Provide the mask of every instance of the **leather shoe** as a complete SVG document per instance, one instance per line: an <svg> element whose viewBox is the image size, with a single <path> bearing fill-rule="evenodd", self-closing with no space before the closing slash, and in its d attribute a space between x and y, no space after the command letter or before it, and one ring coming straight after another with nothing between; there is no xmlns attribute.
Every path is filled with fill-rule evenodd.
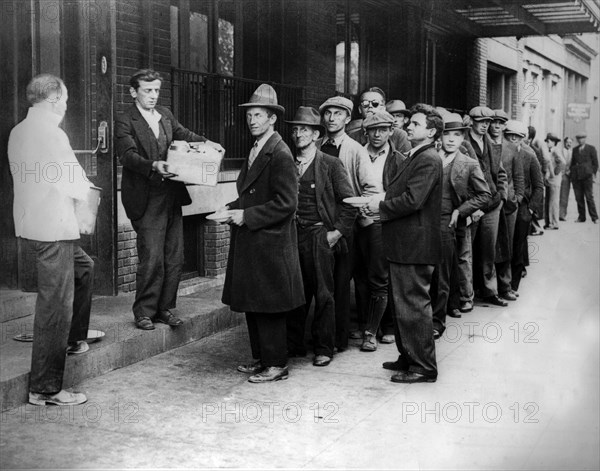
<svg viewBox="0 0 600 471"><path fill-rule="evenodd" d="M583 223L587 221L584 219L579 219L579 218L573 222L579 223Z"/></svg>
<svg viewBox="0 0 600 471"><path fill-rule="evenodd" d="M363 332L359 330L354 330L350 332L349 337L349 338L355 340L364 338L363 337Z"/></svg>
<svg viewBox="0 0 600 471"><path fill-rule="evenodd" d="M500 295L500 298L507 301L516 301L517 299L517 297L511 290Z"/></svg>
<svg viewBox="0 0 600 471"><path fill-rule="evenodd" d="M179 326L183 324L183 321L179 318L172 314L168 309L164 311L160 311L154 318L155 322L160 322L166 324L170 326Z"/></svg>
<svg viewBox="0 0 600 471"><path fill-rule="evenodd" d="M382 365L383 368L388 370L397 371L408 371L408 366L404 364L404 363L399 356L398 360L385 362Z"/></svg>
<svg viewBox="0 0 600 471"><path fill-rule="evenodd" d="M470 301L465 301L467 302L462 302L460 305L459 311L462 313L464 313L471 312L473 309L473 303Z"/></svg>
<svg viewBox="0 0 600 471"><path fill-rule="evenodd" d="M144 330L154 330L155 328L150 318L148 317L140 317L135 319L135 324L137 328Z"/></svg>
<svg viewBox="0 0 600 471"><path fill-rule="evenodd" d="M259 373L264 370L264 368L260 360L257 361L251 364L244 365L240 365L237 367L237 371L244 373L256 374Z"/></svg>
<svg viewBox="0 0 600 471"><path fill-rule="evenodd" d="M485 298L483 298L483 302L487 304L490 304L496 306L502 307L506 307L508 306L508 302L504 301L505 300L499 298L497 295L493 295Z"/></svg>
<svg viewBox="0 0 600 471"><path fill-rule="evenodd" d="M322 367L329 365L331 361L331 357L324 355L316 355L313 361L313 365L315 366Z"/></svg>
<svg viewBox="0 0 600 471"><path fill-rule="evenodd" d="M386 344L390 344L395 343L395 335L393 334L386 334L382 336L380 340L380 343Z"/></svg>
<svg viewBox="0 0 600 471"><path fill-rule="evenodd" d="M391 378L391 382L402 383L408 383L431 382L435 382L438 377L427 376L419 373L413 372L400 372L395 374Z"/></svg>
<svg viewBox="0 0 600 471"><path fill-rule="evenodd" d="M376 336L368 331L365 331L363 342L360 348L361 351L369 352L373 352L377 350L377 343Z"/></svg>
<svg viewBox="0 0 600 471"><path fill-rule="evenodd" d="M519 295L518 291L512 290L511 288L511 293L518 298L519 296Z"/></svg>
<svg viewBox="0 0 600 471"><path fill-rule="evenodd" d="M288 371L287 367L276 367L272 366L264 369L260 372L250 377L248 381L252 383L258 383L271 382L281 380L286 380L288 377Z"/></svg>
<svg viewBox="0 0 600 471"><path fill-rule="evenodd" d="M567 220L563 217L559 217L559 221L562 221L563 222Z"/></svg>
<svg viewBox="0 0 600 471"><path fill-rule="evenodd" d="M455 318L461 318L462 316L461 311L458 309L452 309L449 313L448 311L448 316Z"/></svg>
<svg viewBox="0 0 600 471"><path fill-rule="evenodd" d="M592 221L593 224L598 224L598 219L595 219L593 220Z"/></svg>

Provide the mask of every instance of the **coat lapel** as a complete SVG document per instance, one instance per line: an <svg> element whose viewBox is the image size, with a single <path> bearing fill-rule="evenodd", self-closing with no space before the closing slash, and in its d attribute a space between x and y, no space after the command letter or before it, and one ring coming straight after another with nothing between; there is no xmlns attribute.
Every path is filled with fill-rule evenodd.
<svg viewBox="0 0 600 471"><path fill-rule="evenodd" d="M282 138L276 131L267 141L255 159L249 170L248 167L248 161L246 160L238 181L242 182L238 192L240 194L246 190L259 176L267 165L271 159L274 148Z"/></svg>
<svg viewBox="0 0 600 471"><path fill-rule="evenodd" d="M315 167L315 177L316 201L318 202L322 200L324 192L324 181L327 171L324 160L320 151L317 151L314 161Z"/></svg>
<svg viewBox="0 0 600 471"><path fill-rule="evenodd" d="M404 159L398 166L397 172L392 179L388 182L388 187L405 171L410 162L417 156L424 151L434 146L433 142L432 144L426 145L420 148L411 156Z"/></svg>
<svg viewBox="0 0 600 471"><path fill-rule="evenodd" d="M157 141L149 125L139 111L136 105L134 105L131 113L132 125L134 128L147 157L150 160L156 160L155 156L156 150L153 140Z"/></svg>

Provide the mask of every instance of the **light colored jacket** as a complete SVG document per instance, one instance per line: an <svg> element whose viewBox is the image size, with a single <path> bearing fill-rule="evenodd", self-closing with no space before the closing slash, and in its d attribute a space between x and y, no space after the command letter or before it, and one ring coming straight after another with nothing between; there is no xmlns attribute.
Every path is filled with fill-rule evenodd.
<svg viewBox="0 0 600 471"><path fill-rule="evenodd" d="M91 185L71 148L67 134L59 127L60 117L52 112L36 107L29 108L27 117L11 131L8 146L8 158L14 185L14 197L13 212L16 236L38 241L51 242L62 240L75 240L80 238L78 223L75 214L75 200L86 200Z"/></svg>

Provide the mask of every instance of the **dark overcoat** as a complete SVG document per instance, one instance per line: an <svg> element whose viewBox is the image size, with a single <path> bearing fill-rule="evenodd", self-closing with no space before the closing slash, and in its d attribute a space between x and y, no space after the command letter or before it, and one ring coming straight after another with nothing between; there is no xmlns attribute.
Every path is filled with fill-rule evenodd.
<svg viewBox="0 0 600 471"><path fill-rule="evenodd" d="M152 162L160 159L157 141L148 123L143 117L135 103L115 120L115 144L117 154L123 166L121 189L122 200L124 208L129 219L136 220L144 215L147 205L149 192L152 185L157 185L162 181L162 177L152 169ZM190 142L202 142L207 141L205 137L198 135L187 129L178 122L168 108L157 105L156 109L162 116L161 120L166 134L167 146L174 140L184 140ZM190 204L191 198L183 182L169 181L168 184L174 189L177 203L182 206Z"/></svg>
<svg viewBox="0 0 600 471"><path fill-rule="evenodd" d="M405 264L420 264L435 265L441 261L441 230L440 226L442 186L442 162L433 144L429 144L420 148L411 156L399 163L394 175L388 182L384 201L379 204L382 229L384 252L390 262Z"/></svg>
<svg viewBox="0 0 600 471"><path fill-rule="evenodd" d="M450 181L453 188L459 201L460 205L457 209L461 218L466 218L471 215L476 211L486 206L491 198L491 193L478 161L471 158L459 151L456 156L452 164L450 175Z"/></svg>
<svg viewBox="0 0 600 471"><path fill-rule="evenodd" d="M598 166L599 166L597 153L595 147L585 143L583 150L581 146L577 146L573 149L570 170L570 176L571 180L584 180L595 175L598 170Z"/></svg>
<svg viewBox="0 0 600 471"><path fill-rule="evenodd" d="M277 313L289 311L305 304L304 291L299 260L295 216L298 200L297 170L290 150L276 131L267 141L249 169L246 160L237 179L238 199L228 204L230 209L244 209L244 222L242 226L232 225L229 255L222 298L223 303L229 305L233 311L244 312Z"/></svg>

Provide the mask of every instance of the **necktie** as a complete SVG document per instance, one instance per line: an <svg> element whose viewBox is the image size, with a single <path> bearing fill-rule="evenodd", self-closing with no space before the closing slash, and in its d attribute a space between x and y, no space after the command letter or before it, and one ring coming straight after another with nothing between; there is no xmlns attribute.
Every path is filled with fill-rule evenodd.
<svg viewBox="0 0 600 471"><path fill-rule="evenodd" d="M329 138L325 144L326 146L330 146L336 148L338 147L335 145L335 141L334 140L330 138L330 140Z"/></svg>
<svg viewBox="0 0 600 471"><path fill-rule="evenodd" d="M250 152L248 160L248 167L249 169L252 165L257 156L257 150L258 142L255 142Z"/></svg>

